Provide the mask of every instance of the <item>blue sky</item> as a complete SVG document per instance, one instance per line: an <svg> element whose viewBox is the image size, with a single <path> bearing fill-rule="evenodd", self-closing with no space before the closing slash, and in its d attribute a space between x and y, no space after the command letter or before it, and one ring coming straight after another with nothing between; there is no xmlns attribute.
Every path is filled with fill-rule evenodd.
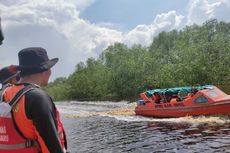
<svg viewBox="0 0 230 153"><path fill-rule="evenodd" d="M17 54L19 50L28 47L38 46L46 49L50 58L59 57L59 62L53 68L52 80L58 77L68 77L74 70L77 63L84 61L91 57L97 58L102 52L107 47L117 42L123 43L129 46L136 44L140 44L147 47L157 35L163 31L170 31L174 29L180 30L187 26L194 24L202 25L207 20L215 18L221 21L230 22L230 0L0 0L0 15L2 19L2 26L5 38L3 44L0 48L0 68L12 64L18 64Z"/></svg>
<svg viewBox="0 0 230 153"><path fill-rule="evenodd" d="M80 17L81 17L93 23L98 23L105 22L112 23L116 26L114 27L120 29L118 30L128 31L136 27L137 25L142 24L151 24L151 23L156 15L162 13L167 12L172 10L176 10L179 14L185 14L186 10L186 7L188 3L188 0L97 0L95 2L80 13Z"/></svg>

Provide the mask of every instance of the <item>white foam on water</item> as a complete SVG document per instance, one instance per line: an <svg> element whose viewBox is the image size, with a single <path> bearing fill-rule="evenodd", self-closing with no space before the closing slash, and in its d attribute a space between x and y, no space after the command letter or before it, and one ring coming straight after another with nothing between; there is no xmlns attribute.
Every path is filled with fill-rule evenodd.
<svg viewBox="0 0 230 153"><path fill-rule="evenodd" d="M117 102L80 102L74 101L72 102L64 102L56 103L56 105L58 109L61 113L62 114L69 116L76 117L83 117L99 115L114 114L134 114L134 112L135 104L127 104L127 101Z"/></svg>
<svg viewBox="0 0 230 153"><path fill-rule="evenodd" d="M56 104L61 113L65 115L63 116L76 118L81 117L99 116L108 117L112 117L118 120L120 120L128 122L158 122L179 123L186 123L194 125L194 126L205 123L210 123L221 124L230 123L230 119L229 117L217 116L213 116L205 117L207 116L191 117L191 116L176 118L155 118L139 116L135 115L134 111L136 104L134 103L129 104L128 105L126 101L118 102L108 102L78 102L75 101L71 102L66 102L58 103Z"/></svg>
<svg viewBox="0 0 230 153"><path fill-rule="evenodd" d="M113 117L118 120L121 120L129 122L159 122L176 123L184 123L191 124L195 126L199 125L200 124L208 123L213 124L211 123L217 124L221 124L230 123L230 119L229 117L219 116L204 116L194 117L190 116L177 118L155 118L140 116L132 115L128 116L120 115L111 115L108 117Z"/></svg>

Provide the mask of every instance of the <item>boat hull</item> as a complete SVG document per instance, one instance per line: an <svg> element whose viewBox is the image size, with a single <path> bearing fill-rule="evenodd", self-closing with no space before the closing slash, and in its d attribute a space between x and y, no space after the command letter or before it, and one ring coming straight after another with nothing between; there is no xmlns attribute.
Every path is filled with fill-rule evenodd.
<svg viewBox="0 0 230 153"><path fill-rule="evenodd" d="M148 103L145 105L141 105L136 107L135 110L136 115L148 116L153 117L166 118L173 117L171 118L178 117L192 116L207 115L230 115L230 99L229 101L214 103L204 104L196 106L183 106L182 104L177 106L173 106L168 104L163 104L157 105L149 103ZM161 106L161 108L158 107Z"/></svg>

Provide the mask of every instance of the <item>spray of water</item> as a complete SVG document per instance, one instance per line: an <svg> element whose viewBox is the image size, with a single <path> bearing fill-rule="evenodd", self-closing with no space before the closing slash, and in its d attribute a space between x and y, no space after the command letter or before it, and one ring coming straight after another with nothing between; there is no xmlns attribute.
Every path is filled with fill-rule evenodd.
<svg viewBox="0 0 230 153"><path fill-rule="evenodd" d="M72 104L66 105L60 105L58 106L61 111L62 114L66 117L76 118L97 116L110 117L114 118L118 120L129 122L156 122L175 123L190 124L194 126L197 126L201 124L221 124L230 123L230 118L227 116L206 116L192 117L190 116L178 118L155 118L139 116L135 115L135 114L134 110L136 105L134 104L127 104L127 102L113 103L115 102L89 102L85 103L75 102L70 103Z"/></svg>

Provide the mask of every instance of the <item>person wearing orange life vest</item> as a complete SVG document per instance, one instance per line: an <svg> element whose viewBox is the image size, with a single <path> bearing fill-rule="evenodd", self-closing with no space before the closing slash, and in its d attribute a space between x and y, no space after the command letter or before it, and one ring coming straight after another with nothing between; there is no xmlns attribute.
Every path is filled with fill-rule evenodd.
<svg viewBox="0 0 230 153"><path fill-rule="evenodd" d="M10 101L18 92L26 87L31 86L33 87L33 90L28 91L21 97L13 108L12 113L13 118L14 122L14 128L18 134L15 138L18 138L18 142L26 142L25 145L9 145L5 142L2 146L0 138L0 152L3 153L11 151L17 153L62 153L66 152L67 148L67 144L64 130L63 126L61 122L59 113L52 100L47 93L40 88L40 86L45 86L48 84L48 80L51 74L50 68L56 64L59 58L50 59L48 58L46 50L42 48L38 47L32 47L23 49L18 53L19 61L18 69L21 71L21 78L18 84L13 85L7 88L3 96L5 101ZM8 133L6 129L2 128L2 132ZM9 131L9 135L14 132ZM1 126L0 128L0 135L1 133ZM1 151L1 145L3 149ZM10 146L14 146L11 149ZM10 143L10 141L5 141Z"/></svg>

